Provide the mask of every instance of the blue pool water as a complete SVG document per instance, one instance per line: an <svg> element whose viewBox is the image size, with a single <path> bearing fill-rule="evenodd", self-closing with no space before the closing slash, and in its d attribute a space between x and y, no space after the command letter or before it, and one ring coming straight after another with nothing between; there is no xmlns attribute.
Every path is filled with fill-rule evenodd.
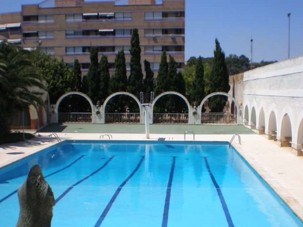
<svg viewBox="0 0 303 227"><path fill-rule="evenodd" d="M16 191L25 180L30 167L36 164L40 165L46 180L51 186L55 196L56 202L53 213L52 226L56 227L73 226L137 227L142 226L147 227L168 226L172 227L203 226L255 226L261 227L266 226L303 226L301 222L280 199L257 175L228 143L196 142L136 142L108 141L67 141L59 144L5 168L0 169L0 226L7 227L15 226L19 210L18 199Z"/></svg>

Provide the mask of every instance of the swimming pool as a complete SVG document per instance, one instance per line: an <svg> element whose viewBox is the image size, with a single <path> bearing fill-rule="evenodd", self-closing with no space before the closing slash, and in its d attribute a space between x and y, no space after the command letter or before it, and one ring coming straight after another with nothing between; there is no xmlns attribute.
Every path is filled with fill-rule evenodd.
<svg viewBox="0 0 303 227"><path fill-rule="evenodd" d="M130 142L120 141L66 141L0 170L0 214L1 226L15 226L19 211L18 199L16 191L24 181L31 166L39 164L47 181L53 189L56 201L53 213L52 226L111 226L115 227L122 226L173 226L287 226L303 226L301 222L282 201L245 162L229 143L221 142L177 142L159 141L155 142L135 141Z"/></svg>

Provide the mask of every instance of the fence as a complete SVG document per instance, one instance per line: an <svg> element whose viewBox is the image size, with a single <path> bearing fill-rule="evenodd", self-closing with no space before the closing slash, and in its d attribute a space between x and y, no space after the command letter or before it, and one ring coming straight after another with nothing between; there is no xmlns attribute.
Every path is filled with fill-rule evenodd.
<svg viewBox="0 0 303 227"><path fill-rule="evenodd" d="M236 118L234 114L228 113L202 113L201 119L201 123L204 124L236 124Z"/></svg>

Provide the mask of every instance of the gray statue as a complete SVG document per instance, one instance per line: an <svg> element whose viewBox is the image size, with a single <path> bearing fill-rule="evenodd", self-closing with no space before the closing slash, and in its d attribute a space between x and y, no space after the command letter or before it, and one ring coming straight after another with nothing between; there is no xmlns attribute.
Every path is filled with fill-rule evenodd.
<svg viewBox="0 0 303 227"><path fill-rule="evenodd" d="M53 213L52 211L55 203L54 196L51 188L45 180L42 174L40 167L36 165L31 168L31 169L26 180L18 190L18 194L20 210L18 222L16 227L50 227Z"/></svg>

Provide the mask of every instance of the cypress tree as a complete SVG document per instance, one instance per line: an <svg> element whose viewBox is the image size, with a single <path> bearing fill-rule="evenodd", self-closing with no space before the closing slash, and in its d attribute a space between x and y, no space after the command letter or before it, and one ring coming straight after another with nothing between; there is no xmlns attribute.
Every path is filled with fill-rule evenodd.
<svg viewBox="0 0 303 227"><path fill-rule="evenodd" d="M145 60L144 61L145 74L144 83L144 90L145 94L149 97L151 92L155 91L154 90L154 73L151 68L149 61ZM151 101L150 99L149 101Z"/></svg>
<svg viewBox="0 0 303 227"><path fill-rule="evenodd" d="M203 99L205 95L204 86L205 88L204 81L204 69L202 57L200 57L196 60L195 69L195 73L192 87L191 98L192 103L197 106L198 105L200 104Z"/></svg>
<svg viewBox="0 0 303 227"><path fill-rule="evenodd" d="M107 57L104 55L103 54L100 60L99 66L100 72L100 83L99 96L99 100L102 100L102 102L106 99L109 94L109 85L110 77L108 61Z"/></svg>
<svg viewBox="0 0 303 227"><path fill-rule="evenodd" d="M143 76L141 64L141 53L140 42L139 38L138 29L134 29L132 33L131 42L130 55L131 53L130 66L130 74L128 82L128 86L127 91L139 97L139 94L141 90L142 92Z"/></svg>
<svg viewBox="0 0 303 227"><path fill-rule="evenodd" d="M81 89L81 82L82 78L81 77L82 73L81 70L81 66L78 59L75 59L74 62L73 72L74 76L76 79L75 89L76 91L80 91Z"/></svg>
<svg viewBox="0 0 303 227"><path fill-rule="evenodd" d="M114 75L110 78L110 93L112 93L122 91L126 91L127 85L127 77L126 64L124 51L122 50L117 53L115 60L115 71Z"/></svg>
<svg viewBox="0 0 303 227"><path fill-rule="evenodd" d="M176 83L177 71L177 67L175 59L170 55L169 54L168 71L167 81L168 87L167 85L167 90L176 91L177 84Z"/></svg>
<svg viewBox="0 0 303 227"><path fill-rule="evenodd" d="M168 80L168 69L167 56L165 51L163 51L161 57L160 65L159 68L158 75L156 79L156 95L158 95L163 92L167 91L168 85L169 85Z"/></svg>
<svg viewBox="0 0 303 227"><path fill-rule="evenodd" d="M98 69L98 49L96 48L92 48L90 51L90 64L88 73L87 77L88 81L88 96L92 99L93 103L96 103L98 99L99 89L99 81L100 81Z"/></svg>
<svg viewBox="0 0 303 227"><path fill-rule="evenodd" d="M225 61L225 55L220 46L220 44L218 40L216 38L215 43L215 47L213 63L210 80L210 91L211 93L216 92L228 92L230 88L228 70ZM222 112L223 109L227 100L227 97L223 96L215 96L210 99L210 107L212 112Z"/></svg>

